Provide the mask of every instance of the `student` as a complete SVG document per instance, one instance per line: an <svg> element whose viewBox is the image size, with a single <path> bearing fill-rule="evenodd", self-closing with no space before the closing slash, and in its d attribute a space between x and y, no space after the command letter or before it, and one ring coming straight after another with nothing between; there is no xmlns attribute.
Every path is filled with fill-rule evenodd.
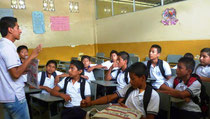
<svg viewBox="0 0 210 119"><path fill-rule="evenodd" d="M84 77L82 78L85 78L90 84L91 81L95 81L96 80L94 76L93 71L90 71L89 73L88 69L91 68L91 67L97 65L95 64L91 64L90 57L91 56L83 55L81 59L81 60L84 65Z"/></svg>
<svg viewBox="0 0 210 119"><path fill-rule="evenodd" d="M159 89L159 88L166 80L170 79L171 75L171 70L169 64L165 61L159 59L161 51L161 47L159 45L153 44L155 45L152 45L149 52L149 56L150 60L144 62L147 67L148 71L148 77L154 79L156 79L156 81L152 83L153 88L155 89Z"/></svg>
<svg viewBox="0 0 210 119"><path fill-rule="evenodd" d="M95 69L96 68L103 68L107 70L112 66L112 64L117 62L117 56L118 52L114 50L113 49L110 53L110 59L112 60L109 60L105 62L104 62L101 64L99 64L95 66L90 67L88 70L89 72Z"/></svg>
<svg viewBox="0 0 210 119"><path fill-rule="evenodd" d="M154 90L148 85L146 85L147 74L146 67L143 63L140 62L136 62L129 67L128 70L131 80L130 79L130 84L126 85L125 87L119 90L113 94L102 97L96 100L89 102L84 101L86 100L82 100L81 105L83 107L84 107L101 104L105 104L110 102L120 97L124 98L124 100L123 102L119 102L121 106L125 106L129 108L135 109L140 111L143 115L141 119L154 119L155 115L157 115L157 114L159 110L159 103L160 99L158 93ZM143 102L147 102L144 100L143 99L146 94L148 97L148 104L145 108ZM129 94L127 93L129 89L133 89ZM127 98L128 99L125 99L126 95L128 95ZM126 102L125 103L125 104L122 103Z"/></svg>
<svg viewBox="0 0 210 119"><path fill-rule="evenodd" d="M39 88L43 90L42 91L41 93L50 93L50 92L55 86L55 77L58 75L64 74L63 73L56 70L57 66L57 65L56 61L52 60L49 60L46 65L46 71L40 72L38 74L38 80Z"/></svg>
<svg viewBox="0 0 210 119"><path fill-rule="evenodd" d="M189 53L185 53L184 57L186 57L194 59L194 58L193 54ZM173 69L177 69L177 65L172 68Z"/></svg>
<svg viewBox="0 0 210 119"><path fill-rule="evenodd" d="M200 53L200 63L195 70L195 73L200 76L201 80L203 81L210 82L210 48L203 48Z"/></svg>
<svg viewBox="0 0 210 119"><path fill-rule="evenodd" d="M160 90L164 90L161 92L166 93L174 97L183 99L186 100L180 103L173 103L172 106L171 115L172 119L200 119L201 115L201 110L198 104L195 103L191 98L197 97L196 98L200 97L201 87L201 83L198 81L197 76L193 75L192 74L193 71L195 66L195 61L191 58L183 57L179 59L178 63L177 72L176 71L177 76L176 78L172 78L165 82L160 88Z"/></svg>
<svg viewBox="0 0 210 119"><path fill-rule="evenodd" d="M61 118L64 119L83 119L87 113L84 111L79 107L82 100L82 99L86 101L86 102L90 102L91 101L90 94L91 96L90 90L90 86L85 79L81 77L82 72L83 74L84 67L83 63L81 61L73 60L72 60L70 64L69 72L69 76L71 77L68 77L60 82L59 82L57 86L55 86L51 92L52 95L61 97L62 98L65 100L64 107L65 107L61 114ZM62 89L64 89L64 93L58 92L58 91Z"/></svg>
<svg viewBox="0 0 210 119"><path fill-rule="evenodd" d="M112 65L108 71L107 73L107 75L108 73L110 78L105 79L108 80L114 79L119 85L117 86L117 90L119 90L123 88L128 84L129 84L130 80L129 74L127 69L128 67L129 58L129 54L127 52L123 51L122 51L118 53L118 67L121 68L116 71L118 73L114 73L116 74L115 76L111 76L111 73L114 68L115 68L115 64Z"/></svg>
<svg viewBox="0 0 210 119"><path fill-rule="evenodd" d="M20 58L21 63L22 63L27 59L28 55L28 47L24 45L22 45L17 48L17 52ZM27 83L27 74L22 75L20 78L23 78L25 83L26 81Z"/></svg>
<svg viewBox="0 0 210 119"><path fill-rule="evenodd" d="M20 36L22 32L19 28L19 26L17 22L17 19L13 17L2 17L0 21L0 30L2 37L0 41L0 93L0 102L3 106L4 113L4 117L7 119L30 119L27 102L25 98L24 86L24 82L22 78L20 78L23 73L25 73L26 70L31 61L38 56L38 55L41 50L41 45L40 45L34 49L30 56L21 64L21 62L16 50L16 46L14 44L15 41L20 39Z"/></svg>

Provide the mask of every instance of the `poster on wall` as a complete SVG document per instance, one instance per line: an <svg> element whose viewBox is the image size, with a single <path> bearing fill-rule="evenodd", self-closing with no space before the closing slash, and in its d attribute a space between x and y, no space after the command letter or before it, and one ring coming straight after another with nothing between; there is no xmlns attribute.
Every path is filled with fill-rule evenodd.
<svg viewBox="0 0 210 119"><path fill-rule="evenodd" d="M177 25L175 24L179 21L178 20L176 17L176 10L173 8L168 9L170 8L168 8L164 10L162 14L163 18L161 21L164 25Z"/></svg>
<svg viewBox="0 0 210 119"><path fill-rule="evenodd" d="M50 17L51 29L53 31L69 31L70 29L69 21L69 17L67 16L52 16Z"/></svg>
<svg viewBox="0 0 210 119"><path fill-rule="evenodd" d="M38 11L34 11L33 13L32 11L32 18L33 28L33 32L37 34L43 34L45 31L44 16L42 12Z"/></svg>
<svg viewBox="0 0 210 119"><path fill-rule="evenodd" d="M33 59L29 65L27 71L28 69L27 76L27 83L33 86L34 87L39 88L38 79L38 66L39 62L38 59Z"/></svg>
<svg viewBox="0 0 210 119"><path fill-rule="evenodd" d="M3 17L9 16L13 17L14 16L13 11L13 9L1 8L0 9L0 19Z"/></svg>

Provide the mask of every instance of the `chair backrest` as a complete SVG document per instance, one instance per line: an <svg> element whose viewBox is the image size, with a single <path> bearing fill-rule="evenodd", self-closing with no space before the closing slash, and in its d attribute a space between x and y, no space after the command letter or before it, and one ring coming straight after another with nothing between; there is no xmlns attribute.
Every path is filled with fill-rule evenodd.
<svg viewBox="0 0 210 119"><path fill-rule="evenodd" d="M181 55L168 55L167 58L167 62L170 63L176 63L177 64L179 59L183 56Z"/></svg>
<svg viewBox="0 0 210 119"><path fill-rule="evenodd" d="M171 69L172 76L176 76L176 69Z"/></svg>
<svg viewBox="0 0 210 119"><path fill-rule="evenodd" d="M105 57L105 54L104 53L98 52L96 55L96 57Z"/></svg>
<svg viewBox="0 0 210 119"><path fill-rule="evenodd" d="M171 103L170 96L164 93L158 92L158 93L160 97L159 113L159 114L163 112L167 112L167 119L170 119L170 115ZM162 119L165 117L160 117L158 118Z"/></svg>
<svg viewBox="0 0 210 119"><path fill-rule="evenodd" d="M104 70L102 69L94 69L93 71L95 79L98 80L104 80Z"/></svg>
<svg viewBox="0 0 210 119"><path fill-rule="evenodd" d="M135 57L130 57L129 60L129 65L128 66L132 65L132 64L140 61L140 58L137 56L133 56Z"/></svg>
<svg viewBox="0 0 210 119"><path fill-rule="evenodd" d="M209 97L210 95L210 82L202 82L206 89L206 91ZM210 104L209 107L208 118L210 119Z"/></svg>

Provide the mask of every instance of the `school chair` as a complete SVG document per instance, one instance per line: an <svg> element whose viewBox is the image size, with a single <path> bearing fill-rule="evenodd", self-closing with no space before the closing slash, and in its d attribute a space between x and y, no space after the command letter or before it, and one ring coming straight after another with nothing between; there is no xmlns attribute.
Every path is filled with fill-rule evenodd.
<svg viewBox="0 0 210 119"><path fill-rule="evenodd" d="M145 57L145 61L151 60L149 58L149 57Z"/></svg>
<svg viewBox="0 0 210 119"><path fill-rule="evenodd" d="M176 69L171 69L172 76L176 76Z"/></svg>
<svg viewBox="0 0 210 119"><path fill-rule="evenodd" d="M181 55L176 55L170 54L172 55L168 55L167 58L167 62L168 62L170 66L175 66L178 62L178 60L183 56Z"/></svg>
<svg viewBox="0 0 210 119"><path fill-rule="evenodd" d="M170 119L170 115L171 103L170 96L164 93L158 92L158 93L160 97L160 99L159 112L157 118L158 119Z"/></svg>
<svg viewBox="0 0 210 119"><path fill-rule="evenodd" d="M210 95L210 82L202 82L206 89L206 91L209 97ZM210 105L209 106L208 115L208 119L210 119ZM210 104L210 100L209 103Z"/></svg>
<svg viewBox="0 0 210 119"><path fill-rule="evenodd" d="M105 57L105 54L101 52L97 52L99 53L96 53L96 57Z"/></svg>

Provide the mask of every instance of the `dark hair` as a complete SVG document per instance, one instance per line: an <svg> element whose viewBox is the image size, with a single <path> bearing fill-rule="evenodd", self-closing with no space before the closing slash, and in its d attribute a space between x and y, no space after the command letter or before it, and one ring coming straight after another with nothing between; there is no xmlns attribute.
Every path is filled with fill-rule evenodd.
<svg viewBox="0 0 210 119"><path fill-rule="evenodd" d="M112 50L110 53L110 58L112 54L115 53L117 56L118 54L119 53L115 50Z"/></svg>
<svg viewBox="0 0 210 119"><path fill-rule="evenodd" d="M150 47L152 48L156 48L159 54L160 52L161 54L161 47L159 45L155 44Z"/></svg>
<svg viewBox="0 0 210 119"><path fill-rule="evenodd" d="M19 54L22 49L26 49L28 52L28 47L24 45L19 46L17 49L17 51Z"/></svg>
<svg viewBox="0 0 210 119"><path fill-rule="evenodd" d="M90 56L86 55L83 55L81 59L82 62L86 57L90 62Z"/></svg>
<svg viewBox="0 0 210 119"><path fill-rule="evenodd" d="M57 62L54 60L49 60L46 65L47 66L52 63L53 64L54 64L57 69Z"/></svg>
<svg viewBox="0 0 210 119"><path fill-rule="evenodd" d="M9 27L14 28L16 23L17 23L17 19L13 17L3 17L2 19L1 17L0 24L0 30L2 37L5 37L8 33L8 29Z"/></svg>
<svg viewBox="0 0 210 119"><path fill-rule="evenodd" d="M191 58L187 57L183 57L178 60L179 63L183 63L186 67L186 69L191 69L192 71L192 73L195 67L195 61Z"/></svg>
<svg viewBox="0 0 210 119"><path fill-rule="evenodd" d="M84 65L81 61L77 60L71 60L70 65L72 65L72 64L76 66L78 70L82 70L81 76L82 75L84 75Z"/></svg>
<svg viewBox="0 0 210 119"><path fill-rule="evenodd" d="M207 56L210 56L210 48L204 48L200 51L202 52L200 53L205 52L209 55Z"/></svg>
<svg viewBox="0 0 210 119"><path fill-rule="evenodd" d="M129 54L127 52L123 51L122 51L118 53L118 57L119 55L123 60L127 60L127 65L129 62Z"/></svg>
<svg viewBox="0 0 210 119"><path fill-rule="evenodd" d="M194 59L194 58L193 54L189 53L187 53L183 56L186 57Z"/></svg>
<svg viewBox="0 0 210 119"><path fill-rule="evenodd" d="M145 75L146 79L147 77L147 68L145 64L141 62L137 62L133 64L128 68L128 72L133 73L137 76L140 77L144 75Z"/></svg>

